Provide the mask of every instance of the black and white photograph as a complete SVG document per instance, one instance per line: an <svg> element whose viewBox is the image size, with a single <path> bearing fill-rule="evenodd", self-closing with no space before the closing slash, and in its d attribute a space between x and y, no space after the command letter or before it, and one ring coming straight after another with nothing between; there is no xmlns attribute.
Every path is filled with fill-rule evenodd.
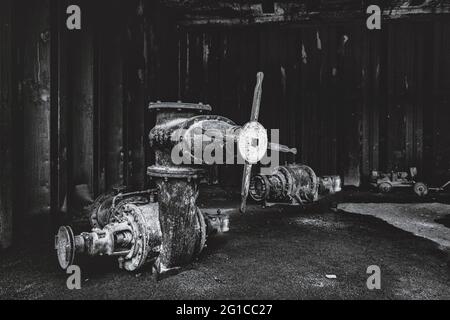
<svg viewBox="0 0 450 320"><path fill-rule="evenodd" d="M450 0L0 0L0 300L145 300L171 303L154 306L165 316L205 318L247 316L271 317L281 312L285 301L300 303L305 300L450 300Z"/></svg>

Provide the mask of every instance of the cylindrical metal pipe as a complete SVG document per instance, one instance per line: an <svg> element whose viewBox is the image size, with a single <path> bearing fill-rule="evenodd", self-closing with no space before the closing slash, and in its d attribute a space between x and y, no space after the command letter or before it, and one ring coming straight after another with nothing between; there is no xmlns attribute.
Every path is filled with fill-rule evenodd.
<svg viewBox="0 0 450 320"><path fill-rule="evenodd" d="M257 175L252 178L250 189L250 196L256 201L283 202L297 203L300 204L314 201L317 199L318 187L318 180L316 174L309 166L293 164L291 165L276 167L271 175Z"/></svg>
<svg viewBox="0 0 450 320"><path fill-rule="evenodd" d="M199 231L202 227L200 224L196 202L198 195L198 182L194 179L170 178L172 179L158 179L157 184L160 191L159 201L160 207L160 222L162 233L160 254L158 260L158 271L163 272L190 263L200 250L199 245Z"/></svg>
<svg viewBox="0 0 450 320"><path fill-rule="evenodd" d="M178 141L172 139L175 131L181 129L187 120L193 117L211 111L210 106L200 104L164 103L150 104L150 109L157 112L156 116L157 120L156 125L149 134L150 144L155 149L155 165L149 167L147 173L156 183L158 187L159 215L160 226L162 234L160 252L156 265L157 271L162 273L174 268L182 266L192 261L194 256L200 251L205 241L199 234L199 230L205 229L204 220L200 221L196 202L198 195L198 183L204 172L199 166L179 164L174 163L172 159L172 149Z"/></svg>
<svg viewBox="0 0 450 320"><path fill-rule="evenodd" d="M252 199L259 202L264 201L269 202L288 203L299 204L310 203L318 200L320 196L331 194L341 191L341 180L339 176L329 176L317 177L313 169L305 165L293 164L281 166L274 169L271 175L256 175L252 177L250 191L250 195Z"/></svg>
<svg viewBox="0 0 450 320"><path fill-rule="evenodd" d="M220 160L215 151L221 154L225 151L227 160L230 154L235 155L235 146L246 166L257 162L263 157L267 149L267 133L263 126L254 120L241 127L236 125L232 120L216 115L205 115L211 108L202 104L164 103L152 103L149 108L157 112L157 121L155 127L149 133L150 144L155 151L155 164L147 169L147 174L156 181L159 190L160 218L162 237L161 251L156 266L161 273L179 267L191 262L196 251L197 231L199 227L196 218L196 201L198 194L198 182L204 170L202 166L220 162L213 161ZM178 157L181 152L183 157Z"/></svg>

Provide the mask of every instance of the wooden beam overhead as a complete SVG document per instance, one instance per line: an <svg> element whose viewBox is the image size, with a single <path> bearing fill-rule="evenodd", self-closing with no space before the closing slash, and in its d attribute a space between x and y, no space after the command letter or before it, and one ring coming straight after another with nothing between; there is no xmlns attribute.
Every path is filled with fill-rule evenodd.
<svg viewBox="0 0 450 320"><path fill-rule="evenodd" d="M181 23L185 25L202 25L207 24L230 25L243 24L278 23L302 21L327 20L342 20L366 17L366 10L369 4L363 0L302 0L298 1L286 0L243 0L239 1L225 0L218 1L202 0L161 0L161 4L177 12ZM391 19L430 14L450 14L450 0L374 0L369 3L379 5L382 10L384 18Z"/></svg>

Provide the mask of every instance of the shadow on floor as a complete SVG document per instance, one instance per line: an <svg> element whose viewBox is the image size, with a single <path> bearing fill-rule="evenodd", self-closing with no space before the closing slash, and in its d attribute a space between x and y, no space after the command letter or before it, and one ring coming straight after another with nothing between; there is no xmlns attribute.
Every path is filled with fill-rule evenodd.
<svg viewBox="0 0 450 320"><path fill-rule="evenodd" d="M275 207L263 209L252 204L245 216L235 211L231 214L230 231L222 236L209 239L208 246L199 258L188 266L180 273L157 282L151 275L151 265L145 266L140 273L129 273L119 270L115 259L92 259L84 262L82 267L82 290L69 290L66 285L67 275L58 269L53 250L48 244L31 242L26 246L4 252L0 264L0 299L328 299L450 299L450 274L448 256L432 242L399 229L375 217L325 210L319 206L304 210L298 207ZM199 201L202 206L218 205L230 208L238 208L238 201L234 196L209 195ZM381 268L382 290L367 290L367 267L376 264ZM326 275L335 275L337 279L328 279Z"/></svg>

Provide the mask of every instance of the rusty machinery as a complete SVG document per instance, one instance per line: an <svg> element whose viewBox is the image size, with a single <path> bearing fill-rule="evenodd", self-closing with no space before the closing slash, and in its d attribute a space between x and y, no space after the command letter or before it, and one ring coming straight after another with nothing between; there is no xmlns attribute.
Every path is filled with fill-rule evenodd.
<svg viewBox="0 0 450 320"><path fill-rule="evenodd" d="M130 271L138 270L145 262L154 260L159 256L162 235L159 218L158 190L154 189L144 191L130 192L116 191L112 193L100 196L90 207L90 214L89 218L92 228L91 232L84 232L75 237L70 226L60 226L56 239L56 247L59 264L64 269L73 264L76 255L97 256L117 256L120 268ZM214 222L217 217L218 213L210 209L199 210L196 206L195 225L195 242L194 254L200 253L205 245L207 235L218 231L222 232L224 228L217 229Z"/></svg>
<svg viewBox="0 0 450 320"><path fill-rule="evenodd" d="M224 150L237 149L244 162L241 193L241 212L245 212L247 198L250 186L251 166L261 160L268 148L285 152L293 152L293 150L281 145L269 143L266 130L258 121L262 89L263 73L258 73L250 119L245 125L239 126L229 119L216 115L208 115L212 107L203 104L173 103L151 103L149 109L156 113L156 124L149 134L150 145L155 152L155 164L147 168L147 175L154 180L157 188L153 190L103 197L98 200L96 209L92 210L91 219L92 231L75 236L70 227L61 227L56 238L55 246L61 267L66 268L72 263L76 253L94 256L104 255L117 256L122 267L127 270L132 271L139 269L147 260L154 258L154 271L159 274L174 270L191 262L204 247L208 221L196 204L198 193L199 181L205 173L204 166L212 164L197 156L197 149L201 153L207 148L208 142L204 133L212 130L219 133L224 139L220 146ZM184 145L182 154L194 163L176 163L172 153L175 146Z"/></svg>
<svg viewBox="0 0 450 320"><path fill-rule="evenodd" d="M422 184L416 181L417 173L417 168L411 167L409 172L396 172L392 171L388 173L385 173L377 171L371 171L370 182L372 186L377 188L379 192L386 193L390 192L394 188L406 187L407 188L413 188L418 195L423 195L426 191L422 185ZM415 186L417 183L417 189Z"/></svg>
<svg viewBox="0 0 450 320"><path fill-rule="evenodd" d="M387 193L391 192L395 188L408 188L413 190L415 194L420 197L424 197L428 195L430 191L437 192L442 192L446 190L450 185L450 181L448 181L441 186L437 187L430 187L425 183L417 179L418 175L418 171L416 167L411 167L409 172L399 171L401 172L393 171L387 173L376 171L375 170L371 172L370 181L371 186L376 188L379 192L383 193Z"/></svg>
<svg viewBox="0 0 450 320"><path fill-rule="evenodd" d="M271 174L265 175L259 174L252 177L250 185L250 195L252 199L265 205L269 204L280 203L297 205L301 205L315 202L325 195L334 194L341 191L341 180L339 176L327 176L317 177L313 169L305 165L293 164L276 167Z"/></svg>

